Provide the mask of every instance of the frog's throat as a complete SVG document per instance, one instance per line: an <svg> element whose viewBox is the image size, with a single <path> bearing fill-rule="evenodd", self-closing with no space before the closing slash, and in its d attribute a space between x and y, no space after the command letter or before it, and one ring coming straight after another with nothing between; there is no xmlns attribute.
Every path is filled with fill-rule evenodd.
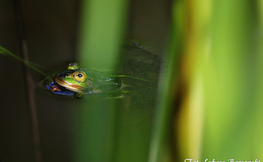
<svg viewBox="0 0 263 162"><path fill-rule="evenodd" d="M67 82L58 77L55 77L55 82L61 86L62 86L71 91L78 92L82 92L81 89L82 91L83 87L75 84L70 84Z"/></svg>

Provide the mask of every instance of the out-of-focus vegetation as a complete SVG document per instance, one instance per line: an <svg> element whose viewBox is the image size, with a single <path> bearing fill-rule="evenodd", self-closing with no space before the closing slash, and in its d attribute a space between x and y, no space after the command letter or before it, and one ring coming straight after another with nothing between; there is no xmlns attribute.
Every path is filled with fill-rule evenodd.
<svg viewBox="0 0 263 162"><path fill-rule="evenodd" d="M99 0L93 0L89 1L83 1L81 5L81 15L78 50L79 54L78 61L83 67L90 67L111 70L115 67L118 61L118 56L121 43L125 30L128 2L125 0L115 0L111 1ZM122 161L115 159L120 156L116 156L118 149L118 141L116 133L117 110L117 103L113 100L107 100L94 99L90 100L85 100L80 104L82 108L79 115L80 119L78 124L80 129L76 134L76 146L74 150L75 156L74 161L80 162L85 161Z"/></svg>
<svg viewBox="0 0 263 162"><path fill-rule="evenodd" d="M126 152L121 155L115 155L118 149L113 146L126 147L114 139L114 122L110 121L115 117L113 104L108 117L107 133L100 137L107 140L108 144L104 146L114 150L107 152L95 148L100 141L93 141L91 146L87 144L81 148L82 153L77 156L86 156L95 152L99 158L107 154L110 160L115 161L117 156L137 156L138 161L145 160L145 153L149 162L166 161L182 161L187 158L203 161L207 158L225 161L229 159L242 160L249 160L262 159L262 107L263 103L261 98L263 94L262 55L262 1L237 0L229 1L225 0L221 1L186 1L178 0L173 2L172 11L171 28L168 41L167 56L168 63L166 73L162 74L160 79L157 109L153 118L153 129L148 137L151 141L149 148L142 145L140 140L134 140L134 147L149 149L140 154L136 152ZM90 62L93 59L97 61L104 57L108 60L116 60L114 47L118 44L123 30L119 34L116 29L123 29L123 17L118 13L125 13L123 1L108 2L106 8L111 11L96 10L97 2L91 3L88 14L90 27L81 28L85 38L81 39L80 56ZM100 23L109 22L109 18L102 17L109 12L113 17L112 21L117 23L109 23L109 30L105 30ZM84 51L95 52L102 55L97 58L86 58ZM94 115L84 112L87 121L91 122ZM91 134L92 130L87 127L83 135L83 144L87 133ZM93 127L102 128L97 123L92 122ZM82 122L83 126L88 123ZM107 41L112 38L116 40ZM144 132L136 132L140 134Z"/></svg>
<svg viewBox="0 0 263 162"><path fill-rule="evenodd" d="M243 160L253 160L257 159L262 160L262 107L262 57L262 2L242 0L224 1L176 1L174 7L174 18L182 20L176 24L182 27L182 37L183 45L181 51L182 57L180 78L182 82L184 94L182 104L180 107L179 118L175 119L177 136L176 141L178 145L179 155L179 161L189 158L196 160L203 161L208 158L209 160L228 161L228 159Z"/></svg>

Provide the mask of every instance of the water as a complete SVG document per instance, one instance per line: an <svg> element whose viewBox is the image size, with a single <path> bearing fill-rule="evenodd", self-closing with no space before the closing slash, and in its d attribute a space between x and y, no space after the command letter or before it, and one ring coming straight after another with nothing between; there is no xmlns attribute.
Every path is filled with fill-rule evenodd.
<svg viewBox="0 0 263 162"><path fill-rule="evenodd" d="M151 89L152 98L148 100L134 102L139 95L146 96L138 92L127 98L119 99L115 103L110 100L98 98L94 99L76 100L73 98L54 95L36 86L35 97L39 127L43 161L73 161L75 154L76 146L82 147L86 147L94 152L87 153L87 159L100 159L102 156L98 153L103 152L109 156L113 156L118 161L146 161L151 133L151 128L154 111L154 97L157 83L158 73L149 73L143 77L150 78L152 82ZM50 69L65 66L70 62L76 61L76 42L78 13L79 1L55 1L46 1L41 3L29 0L22 3L26 28L30 61L48 68L43 70L47 73ZM6 161L35 161L30 116L27 104L24 78L20 63L13 59L6 56L1 56L1 60L2 78L0 79L1 87L1 93L0 126L1 130L0 141L1 160ZM165 41L167 36L168 20L168 2L159 1L153 2L145 0L146 1L132 1L130 17L127 38L135 37L143 40L143 44L146 49L154 53L162 55L165 45ZM16 28L12 11L12 3L8 1L1 3L0 26L1 31L0 44L15 54L19 54L18 43L16 32ZM42 76L38 73L32 72L33 78L37 84ZM82 145L76 145L79 141L79 137L84 138L86 142ZM120 65L123 64L127 58L121 58ZM79 123L89 123L85 127ZM87 138L82 136L87 130ZM120 69L125 68L121 65ZM142 83L133 83L137 85Z"/></svg>

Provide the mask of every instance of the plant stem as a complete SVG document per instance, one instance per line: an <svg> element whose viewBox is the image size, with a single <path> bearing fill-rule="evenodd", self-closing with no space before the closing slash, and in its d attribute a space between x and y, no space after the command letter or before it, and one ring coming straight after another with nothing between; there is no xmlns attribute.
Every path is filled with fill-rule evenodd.
<svg viewBox="0 0 263 162"><path fill-rule="evenodd" d="M14 5L15 19L18 31L18 33L20 44L20 49L23 61L24 59L26 63L27 64L23 64L23 69L25 77L26 86L27 94L27 100L30 111L31 120L33 137L34 141L35 150L36 162L41 162L41 156L40 141L39 132L38 121L37 116L35 103L34 99L34 95L35 85L31 75L29 67L28 68L27 63L29 63L27 45L25 30L22 13L21 7L20 0L13 0Z"/></svg>

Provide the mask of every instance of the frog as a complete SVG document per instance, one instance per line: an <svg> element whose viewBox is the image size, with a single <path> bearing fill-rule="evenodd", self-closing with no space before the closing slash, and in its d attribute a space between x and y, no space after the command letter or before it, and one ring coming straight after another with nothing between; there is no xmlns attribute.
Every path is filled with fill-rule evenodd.
<svg viewBox="0 0 263 162"><path fill-rule="evenodd" d="M165 61L158 55L144 49L143 45L137 42L133 41L129 44L123 46L124 52L127 56L127 59L124 63L122 72L109 72L104 70L85 68L80 67L78 63L74 62L68 64L68 68L66 70L59 72L52 76L45 78L43 82L43 87L47 90L49 90L55 94L61 95L74 96L75 99L81 99L85 97L100 96L106 98L126 98L124 97L134 98L136 95L136 101L140 102L144 100L152 93L154 85L153 81L149 73L159 73Z"/></svg>
<svg viewBox="0 0 263 162"><path fill-rule="evenodd" d="M98 95L105 96L116 93L120 95L123 93L125 93L123 89L124 85L121 78L124 77L130 77L128 76L114 75L108 72L101 70L95 69L80 68L76 62L68 64L68 69L64 71L57 73L56 75L47 77L43 82L43 85L46 89L51 91L55 94L73 96L77 99L81 99L85 96Z"/></svg>

